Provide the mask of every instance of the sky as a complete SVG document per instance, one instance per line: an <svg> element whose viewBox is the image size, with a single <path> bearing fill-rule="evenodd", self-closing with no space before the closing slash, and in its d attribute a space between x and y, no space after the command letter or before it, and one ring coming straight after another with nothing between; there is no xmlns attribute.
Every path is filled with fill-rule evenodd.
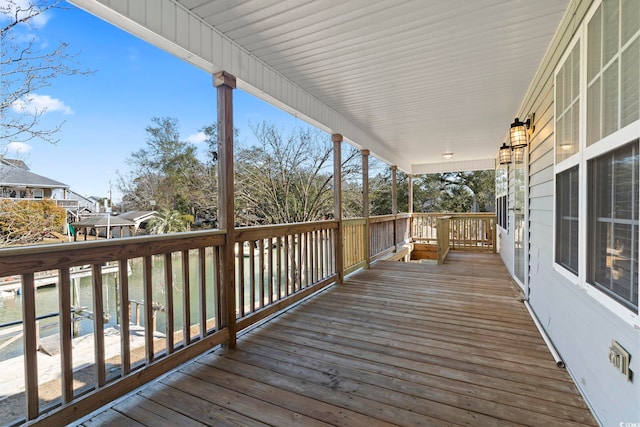
<svg viewBox="0 0 640 427"><path fill-rule="evenodd" d="M211 75L121 30L70 4L64 4L66 9L51 11L39 19L35 29L24 25L18 29L23 37L36 37L43 47L55 47L62 41L69 43L69 51L77 53L78 68L95 70L90 76L65 76L55 79L50 86L39 90L17 107L29 108L33 105L48 108L42 118L42 126L54 127L63 122L62 130L55 136L60 140L56 145L33 139L24 144L7 141L0 141L0 154L4 145L5 157L23 159L33 172L64 183L82 195L106 197L112 187L114 202L121 197L116 185L119 174L125 175L129 169L126 161L130 154L145 146L146 128L154 117L171 117L178 118L182 139L197 143L204 150L200 128L215 122L217 117L216 94ZM238 89L234 91L234 118L239 134L236 144L251 145L255 140L249 126L263 121L274 123L286 132L297 126L307 126L304 122Z"/></svg>

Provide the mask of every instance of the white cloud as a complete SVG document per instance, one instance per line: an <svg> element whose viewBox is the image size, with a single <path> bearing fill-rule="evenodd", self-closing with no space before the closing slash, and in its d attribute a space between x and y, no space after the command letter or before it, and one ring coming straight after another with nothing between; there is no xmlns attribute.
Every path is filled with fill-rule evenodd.
<svg viewBox="0 0 640 427"><path fill-rule="evenodd" d="M53 98L47 95L41 95L33 93L22 98L16 101L12 104L12 109L17 112L26 112L30 114L42 114L52 112L62 112L65 114L73 114L72 109L59 99Z"/></svg>
<svg viewBox="0 0 640 427"><path fill-rule="evenodd" d="M15 0L11 1L5 0L0 0L0 11L3 11L0 15L0 21L6 21L14 18L9 18L9 16L13 17L19 11L17 17L19 20L33 14L38 13L27 21L29 25L35 28L43 28L50 19L50 13L44 12L40 14L38 8L34 6L32 10L30 7L34 1L30 0Z"/></svg>
<svg viewBox="0 0 640 427"><path fill-rule="evenodd" d="M32 148L33 147L25 143L19 142L11 142L6 145L6 149L7 153L25 153L31 151Z"/></svg>
<svg viewBox="0 0 640 427"><path fill-rule="evenodd" d="M204 142L207 138L206 134L203 132L198 132L198 133L190 135L186 138L186 141L191 143L198 144Z"/></svg>

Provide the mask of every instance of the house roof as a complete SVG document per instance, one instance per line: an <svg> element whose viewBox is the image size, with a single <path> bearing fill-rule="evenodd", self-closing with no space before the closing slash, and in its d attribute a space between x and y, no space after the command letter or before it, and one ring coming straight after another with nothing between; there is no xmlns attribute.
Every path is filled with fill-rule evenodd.
<svg viewBox="0 0 640 427"><path fill-rule="evenodd" d="M351 144L371 150L371 154L406 171L422 173L438 169L465 170L493 167L500 143L507 138L509 125L520 111L521 103L563 16L572 17L568 0L427 0L411 1L389 0L358 0L286 1L152 0L97 2L93 0L70 0L75 4L175 55L210 73L225 71L237 77L237 87L265 100L330 133L341 133ZM454 152L452 160L443 160L444 152Z"/></svg>
<svg viewBox="0 0 640 427"><path fill-rule="evenodd" d="M72 199L77 200L86 204L95 204L96 201L88 197L82 195L72 190L69 190L67 194L67 199Z"/></svg>
<svg viewBox="0 0 640 427"><path fill-rule="evenodd" d="M12 164L8 164L4 163L0 163L0 185L7 187L27 187L50 188L69 188L68 185L34 173L21 167Z"/></svg>
<svg viewBox="0 0 640 427"><path fill-rule="evenodd" d="M27 170L29 170L29 168L23 160L6 158L0 156L0 163L6 164L7 165L14 166Z"/></svg>
<svg viewBox="0 0 640 427"><path fill-rule="evenodd" d="M131 220L135 222L144 221L142 220L148 219L152 217L156 214L156 211L130 211L121 213L117 216L120 218Z"/></svg>
<svg viewBox="0 0 640 427"><path fill-rule="evenodd" d="M135 226L134 221L118 216L111 215L110 217L106 215L94 215L77 222L72 223L73 227L78 228L86 227L90 228L95 227L99 228L108 226L112 227L127 226Z"/></svg>

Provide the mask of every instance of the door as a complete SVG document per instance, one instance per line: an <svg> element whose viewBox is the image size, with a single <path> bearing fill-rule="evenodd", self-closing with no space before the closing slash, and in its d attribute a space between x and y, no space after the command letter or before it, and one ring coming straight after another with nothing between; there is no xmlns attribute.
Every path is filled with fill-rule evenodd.
<svg viewBox="0 0 640 427"><path fill-rule="evenodd" d="M525 218L526 200L525 196L526 182L526 166L525 162L517 163L514 163L514 273L520 284L524 289L526 282L525 274L526 270L527 254L526 248L527 242L527 230ZM525 154L524 158L528 158Z"/></svg>

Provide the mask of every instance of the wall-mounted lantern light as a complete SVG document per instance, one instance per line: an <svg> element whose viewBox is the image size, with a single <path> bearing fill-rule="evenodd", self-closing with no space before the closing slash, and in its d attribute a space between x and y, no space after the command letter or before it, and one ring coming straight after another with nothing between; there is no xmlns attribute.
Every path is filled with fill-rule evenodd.
<svg viewBox="0 0 640 427"><path fill-rule="evenodd" d="M513 150L513 158L515 163L518 164L522 164L524 160L524 156L525 152L524 148L517 148Z"/></svg>
<svg viewBox="0 0 640 427"><path fill-rule="evenodd" d="M504 144L500 147L499 154L499 163L502 165L511 163L512 158L511 147L503 143Z"/></svg>
<svg viewBox="0 0 640 427"><path fill-rule="evenodd" d="M529 133L533 133L532 118L534 116L530 116L523 123L516 117L510 128L510 133L511 149L525 148L528 144L528 137L527 132L529 129Z"/></svg>
<svg viewBox="0 0 640 427"><path fill-rule="evenodd" d="M503 143L499 150L499 164L508 164L512 162L512 157L514 162L519 164L523 163L525 151L524 149L528 144L528 135L532 133L534 129L533 122L534 114L532 114L523 122L516 117L510 128L510 145Z"/></svg>

